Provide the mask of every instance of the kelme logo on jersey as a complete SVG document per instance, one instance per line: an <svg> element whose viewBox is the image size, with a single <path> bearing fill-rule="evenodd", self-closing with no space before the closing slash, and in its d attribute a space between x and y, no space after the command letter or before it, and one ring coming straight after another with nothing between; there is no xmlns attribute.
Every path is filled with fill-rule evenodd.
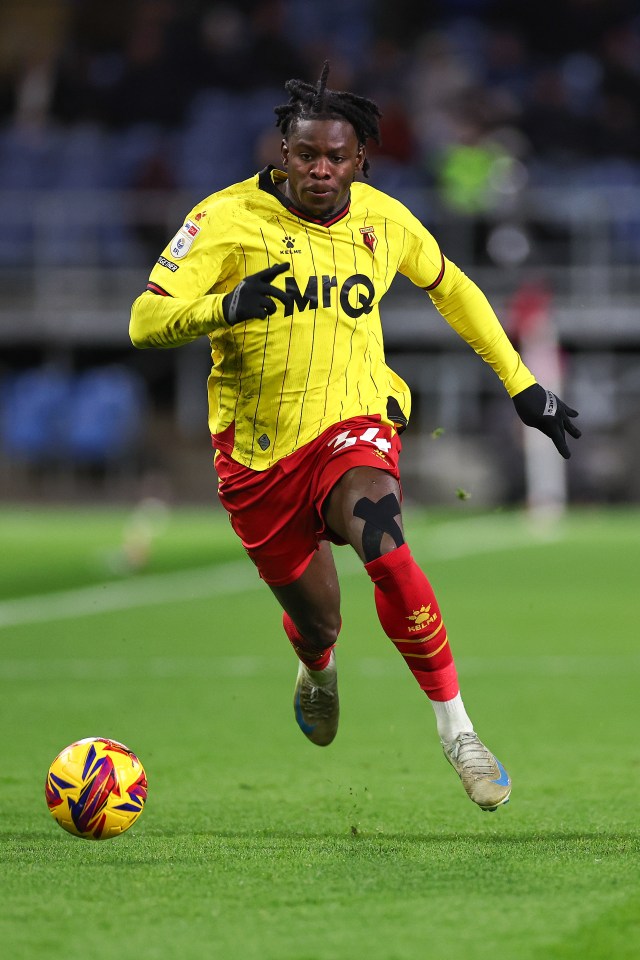
<svg viewBox="0 0 640 960"><path fill-rule="evenodd" d="M312 276L308 278L304 291L301 290L295 277L287 276L285 280L285 295L287 299L284 309L284 316L291 316L295 310L302 311L306 309L331 308L337 298L341 309L348 316L355 319L372 311L375 298L375 288L370 278L363 274L356 274L347 278L339 289L336 276L323 275L322 277Z"/></svg>
<svg viewBox="0 0 640 960"><path fill-rule="evenodd" d="M366 246L370 249L372 254L374 254L378 241L375 235L375 228L372 226L359 227L362 237L362 238Z"/></svg>
<svg viewBox="0 0 640 960"><path fill-rule="evenodd" d="M191 220L187 220L174 237L170 244L170 253L176 259L181 259L187 254L201 228Z"/></svg>
<svg viewBox="0 0 640 960"><path fill-rule="evenodd" d="M296 242L294 237L285 234L283 241L283 247L279 252L284 255L298 254L302 253L300 249L296 247Z"/></svg>

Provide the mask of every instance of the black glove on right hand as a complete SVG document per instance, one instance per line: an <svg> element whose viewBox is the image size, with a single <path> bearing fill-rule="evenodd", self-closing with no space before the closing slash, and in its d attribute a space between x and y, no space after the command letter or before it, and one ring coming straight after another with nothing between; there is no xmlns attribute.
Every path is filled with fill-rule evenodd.
<svg viewBox="0 0 640 960"><path fill-rule="evenodd" d="M237 285L234 290L223 298L222 305L224 317L227 323L231 325L251 319L264 319L275 312L277 308L272 298L277 298L286 305L287 298L283 291L271 285L270 281L280 274L290 269L290 263L281 263L248 276Z"/></svg>
<svg viewBox="0 0 640 960"><path fill-rule="evenodd" d="M512 398L517 413L525 425L537 428L551 439L559 452L565 459L569 459L571 455L565 437L565 430L573 437L577 439L581 436L581 432L575 424L569 419L578 416L578 412L569 407L553 393L536 383L517 394Z"/></svg>

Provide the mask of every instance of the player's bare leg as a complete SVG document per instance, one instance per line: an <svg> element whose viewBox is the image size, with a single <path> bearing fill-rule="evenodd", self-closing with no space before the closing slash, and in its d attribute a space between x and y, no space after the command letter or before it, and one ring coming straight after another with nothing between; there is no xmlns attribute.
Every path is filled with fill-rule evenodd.
<svg viewBox="0 0 640 960"><path fill-rule="evenodd" d="M340 588L330 545L324 541L302 575L292 583L285 586L271 586L272 591L284 609L283 622L285 630L299 659L299 664L294 696L294 710L297 723L305 735L316 745L325 746L332 742L337 732L339 719L339 705L336 664L334 648L340 628Z"/></svg>
<svg viewBox="0 0 640 960"><path fill-rule="evenodd" d="M329 528L352 545L362 560L374 584L376 608L382 627L399 651L434 708L438 730L445 755L460 777L469 797L483 809L494 810L509 799L511 788L509 776L499 762L477 737L461 699L455 665L436 598L429 581L415 562L404 539L399 484L389 472L370 467L356 467L345 474L335 486L326 504L325 518Z"/></svg>

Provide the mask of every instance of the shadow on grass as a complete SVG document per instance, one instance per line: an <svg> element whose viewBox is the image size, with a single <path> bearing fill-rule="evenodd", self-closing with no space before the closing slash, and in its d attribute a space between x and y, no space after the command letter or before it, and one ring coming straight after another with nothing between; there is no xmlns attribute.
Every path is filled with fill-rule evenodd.
<svg viewBox="0 0 640 960"><path fill-rule="evenodd" d="M487 835L473 832L418 834L365 831L330 833L276 830L256 830L238 831L197 829L147 830L126 835L127 844L163 841L161 840L180 841L207 840L246 844L250 839L256 842L267 841L280 841L286 844L297 843L315 843L323 845L350 843L354 845L374 843L378 844L407 843L426 845L458 844L466 842L491 847L501 844L526 846L532 844L544 846L560 843L606 842L611 843L640 842L640 832L572 831L517 833L496 832ZM0 835L0 851L4 845L47 842L60 843L75 842L81 839L60 831L22 831ZM112 847L112 843L88 841L90 846ZM122 836L110 839L123 840Z"/></svg>

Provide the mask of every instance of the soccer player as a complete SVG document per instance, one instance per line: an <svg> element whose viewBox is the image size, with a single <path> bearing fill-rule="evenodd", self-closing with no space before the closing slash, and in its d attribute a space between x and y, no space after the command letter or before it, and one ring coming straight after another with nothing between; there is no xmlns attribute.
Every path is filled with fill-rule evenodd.
<svg viewBox="0 0 640 960"><path fill-rule="evenodd" d="M485 296L441 251L434 237L401 203L355 178L368 173L366 142L379 140L379 108L369 99L327 88L328 63L316 85L288 80L289 102L274 109L282 138L282 170L270 167L207 198L193 209L157 261L146 289L133 303L129 333L135 347L173 347L208 335L213 363L208 382L209 417L220 498L243 545L283 609L283 627L299 660L293 707L299 728L315 745L328 745L337 733L339 710L335 647L341 625L339 585L330 544L351 544L372 579L378 620L432 704L443 752L458 774L469 797L484 810L494 810L509 799L512 782L503 766L479 739L463 703L446 630L432 586L411 555L403 527L399 469L400 435L410 420L410 394L407 385L385 363L378 304L399 271L424 290L444 318L499 375L522 421L547 433L565 459L570 455L564 434L581 435L571 419L578 414L537 383L509 341Z"/></svg>

